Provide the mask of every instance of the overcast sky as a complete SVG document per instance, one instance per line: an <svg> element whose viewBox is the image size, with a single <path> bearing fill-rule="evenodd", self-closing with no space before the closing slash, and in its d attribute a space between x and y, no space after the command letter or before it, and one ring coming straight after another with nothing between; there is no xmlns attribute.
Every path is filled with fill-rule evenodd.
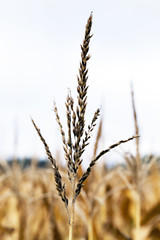
<svg viewBox="0 0 160 240"><path fill-rule="evenodd" d="M93 26L92 30L93 36L90 46L90 53L92 57L89 64L89 81L87 117L86 123L89 123L95 110L100 106L103 118L103 141L100 148L104 148L115 141L127 138L134 134L134 124L131 103L130 84L132 80L135 93L135 99L141 138L141 154L153 153L160 154L160 148L160 32L160 1L152 0L98 0L87 1L65 0L60 1L50 0L6 0L0 2L0 157L6 157L15 154L22 157L34 155L40 157L45 155L43 147L31 123L30 116L33 117L54 153L61 147L60 137L53 110L53 101L56 100L62 120L65 124L65 100L69 87L74 97L76 96L76 87L77 83L76 76L78 72L80 57L80 45L83 39L85 27L89 15L93 10ZM125 151L134 150L134 142L123 147Z"/></svg>

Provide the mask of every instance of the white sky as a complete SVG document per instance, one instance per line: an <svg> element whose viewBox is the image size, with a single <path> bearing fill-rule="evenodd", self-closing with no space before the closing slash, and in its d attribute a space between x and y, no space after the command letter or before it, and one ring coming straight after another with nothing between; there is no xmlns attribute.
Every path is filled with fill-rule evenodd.
<svg viewBox="0 0 160 240"><path fill-rule="evenodd" d="M135 98L141 137L141 153L160 153L160 65L160 1L152 0L103 0L82 1L64 0L59 1L49 0L6 0L0 2L0 153L0 157L12 156L15 152L19 156L45 156L43 147L30 121L30 116L33 117L54 153L62 146L55 119L53 108L53 102L55 98L63 122L65 122L65 108L64 104L67 92L69 87L75 97L77 83L76 76L78 72L80 57L80 45L83 39L86 21L93 10L93 26L92 31L94 35L91 41L90 48L91 59L89 65L88 114L89 121L97 107L101 106L104 119L103 142L101 149L118 140L130 137L134 132L134 125L131 105L130 82L134 82ZM122 146L127 151L134 148L134 142ZM16 149L14 145L15 132L17 132L18 144Z"/></svg>

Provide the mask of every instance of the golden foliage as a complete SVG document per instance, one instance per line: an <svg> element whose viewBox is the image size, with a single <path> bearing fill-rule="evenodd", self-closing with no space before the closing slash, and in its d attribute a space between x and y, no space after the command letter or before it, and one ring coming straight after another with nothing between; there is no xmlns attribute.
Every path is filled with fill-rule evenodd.
<svg viewBox="0 0 160 240"><path fill-rule="evenodd" d="M8 168L5 172L1 172L0 179L0 239L3 240L41 240L48 239L55 240L67 239L68 233L68 226L67 215L62 202L59 199L54 185L52 169L39 169L34 166L22 171L18 165L13 168ZM75 239L103 240L130 239L135 239L134 235L137 236L135 232L137 193L134 188L128 173L128 169L120 166L108 171L104 165L100 165L94 169L95 182L91 176L86 180L86 184L81 193L77 199L74 235ZM145 176L141 187L142 191L141 196L141 226L138 235L140 240L159 240L160 232L160 174L158 162L154 160ZM67 174L61 166L62 178L67 178ZM67 192L70 198L71 193ZM81 167L81 173L84 171ZM144 164L149 165L149 163Z"/></svg>

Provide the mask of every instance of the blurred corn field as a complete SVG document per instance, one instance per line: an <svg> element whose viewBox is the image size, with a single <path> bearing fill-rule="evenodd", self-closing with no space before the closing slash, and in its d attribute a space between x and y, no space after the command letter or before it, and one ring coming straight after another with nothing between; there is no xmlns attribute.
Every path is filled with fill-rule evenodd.
<svg viewBox="0 0 160 240"><path fill-rule="evenodd" d="M11 168L6 162L1 162L0 185L0 240L7 240L11 239L16 240L24 240L28 239L33 240L54 240L68 239L68 226L67 215L64 209L63 203L59 199L54 184L52 168L47 168L41 169L36 166L38 164L33 160L31 166L22 170L16 161ZM136 215L137 197L134 185L134 180L132 177L132 173L128 165L118 166L108 170L104 163L94 168L93 173L86 181L80 196L77 198L74 237L75 239L112 240L134 239L136 229L137 213ZM160 239L160 174L159 163L155 157L146 157L142 163L141 185L140 204L141 208L140 213L140 218L139 239L152 240L156 240ZM62 177L68 182L66 170L61 166ZM81 167L79 171L83 171ZM70 192L66 193L70 196Z"/></svg>

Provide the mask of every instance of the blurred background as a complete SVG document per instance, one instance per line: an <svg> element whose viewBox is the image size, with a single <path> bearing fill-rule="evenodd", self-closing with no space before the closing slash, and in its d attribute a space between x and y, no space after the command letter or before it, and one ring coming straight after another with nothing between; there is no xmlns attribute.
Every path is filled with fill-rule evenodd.
<svg viewBox="0 0 160 240"><path fill-rule="evenodd" d="M92 30L93 36L90 46L91 59L89 63L88 96L88 104L86 120L86 124L89 124L96 109L101 106L101 116L103 120L103 139L100 149L104 148L116 141L130 137L134 134L134 125L131 101L131 81L135 94L135 100L141 138L141 153L145 155L151 153L159 155L160 150L160 114L159 110L160 102L159 86L160 76L160 16L159 12L160 2L155 0L136 0L132 1L124 0L77 1L33 0L24 1L20 0L8 0L0 2L0 129L0 158L6 158L14 156L23 158L35 156L39 158L45 157L44 149L32 125L30 118L33 117L54 154L61 146L61 140L53 109L53 101L56 101L63 124L66 125L65 112L65 101L69 87L74 98L76 98L77 75L80 61L80 45L83 40L85 25L90 14L93 10L93 26ZM122 146L126 151L134 151L133 142ZM118 153L116 159L121 158Z"/></svg>

